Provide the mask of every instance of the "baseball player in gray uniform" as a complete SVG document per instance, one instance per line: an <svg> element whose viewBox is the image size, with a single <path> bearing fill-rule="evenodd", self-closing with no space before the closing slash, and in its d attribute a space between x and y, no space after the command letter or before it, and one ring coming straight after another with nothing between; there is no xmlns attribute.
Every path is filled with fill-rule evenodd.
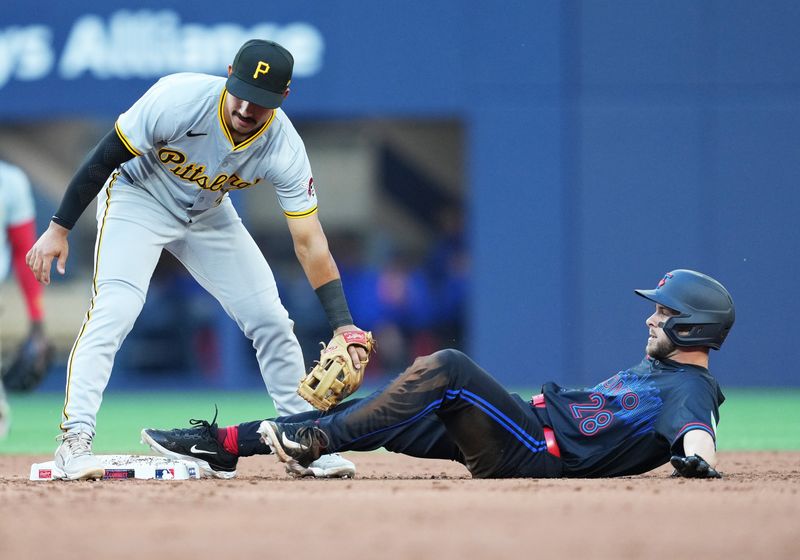
<svg viewBox="0 0 800 560"><path fill-rule="evenodd" d="M24 296L31 325L27 341L44 343L43 321L44 313L41 288L25 265L25 254L35 241L35 207L30 182L24 170L0 160L0 281L4 281L13 267L20 289ZM0 379L0 439L7 434L10 424L10 409L5 395L4 380ZM5 371L1 359L0 371Z"/></svg>
<svg viewBox="0 0 800 560"><path fill-rule="evenodd" d="M285 48L271 41L250 40L240 48L225 78L197 73L179 73L162 78L125 112L77 170L49 227L27 255L27 261L40 283L49 284L52 260L63 275L68 253L67 234L91 200L97 197L97 233L90 305L67 363L66 392L56 464L71 479L101 478L103 469L91 448L98 412L116 353L143 306L149 282L163 248L173 253L205 289L214 296L253 343L264 381L280 415L309 411L310 406L295 393L306 366L288 314L280 301L272 271L226 195L230 191L271 183L286 217L298 260L325 310L335 334L356 329L351 318L338 271L317 215L317 200L311 169L304 144L280 105L289 92L294 58ZM355 465L337 455L329 455L305 474L317 476L353 476ZM367 357L363 350L354 346L349 349L356 364ZM217 477L232 478L236 472L210 473Z"/></svg>

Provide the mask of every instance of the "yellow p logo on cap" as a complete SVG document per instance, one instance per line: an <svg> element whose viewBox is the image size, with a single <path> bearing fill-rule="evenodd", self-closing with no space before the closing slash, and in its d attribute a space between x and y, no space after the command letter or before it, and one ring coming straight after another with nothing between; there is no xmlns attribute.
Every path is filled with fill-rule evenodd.
<svg viewBox="0 0 800 560"><path fill-rule="evenodd" d="M269 72L270 68L269 64L263 61L259 61L255 71L253 75L253 79L257 79L260 73L265 75Z"/></svg>

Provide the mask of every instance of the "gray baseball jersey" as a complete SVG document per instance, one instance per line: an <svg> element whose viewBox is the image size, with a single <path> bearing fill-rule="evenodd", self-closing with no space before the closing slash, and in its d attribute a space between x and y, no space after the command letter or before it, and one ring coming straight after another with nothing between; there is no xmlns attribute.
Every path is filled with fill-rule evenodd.
<svg viewBox="0 0 800 560"><path fill-rule="evenodd" d="M145 189L177 216L186 218L220 204L229 191L247 188L266 180L274 186L282 208L288 217L305 216L315 211L317 203L309 161L302 140L283 111L278 109L256 134L240 144L235 143L225 125L222 113L226 95L224 78L202 74L182 73L163 77L127 111L120 116L116 124L117 131L131 152L140 156L122 165L121 180Z"/></svg>
<svg viewBox="0 0 800 560"><path fill-rule="evenodd" d="M34 219L35 214L33 198L29 181L25 173L17 167L0 160L0 281L6 278L9 271L11 256L7 235L7 228L19 225Z"/></svg>

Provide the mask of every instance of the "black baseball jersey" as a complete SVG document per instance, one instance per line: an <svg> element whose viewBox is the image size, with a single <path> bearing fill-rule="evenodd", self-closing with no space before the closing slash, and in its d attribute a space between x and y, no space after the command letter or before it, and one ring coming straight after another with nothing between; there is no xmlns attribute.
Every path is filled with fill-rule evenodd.
<svg viewBox="0 0 800 560"><path fill-rule="evenodd" d="M664 360L655 360L648 357L636 366L618 373L609 379L591 388L578 390L563 388L554 383L544 384L543 390L548 412L564 462L565 476L582 477L631 475L646 472L666 463L672 454L683 454L682 439L689 430L698 429L706 431L716 440L716 424L719 420L718 408L725 399L715 378L705 368Z"/></svg>

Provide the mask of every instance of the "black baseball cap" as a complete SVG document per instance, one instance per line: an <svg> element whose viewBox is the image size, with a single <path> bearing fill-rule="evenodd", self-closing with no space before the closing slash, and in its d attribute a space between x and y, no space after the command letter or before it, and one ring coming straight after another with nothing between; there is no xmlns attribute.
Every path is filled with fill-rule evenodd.
<svg viewBox="0 0 800 560"><path fill-rule="evenodd" d="M263 107L273 109L280 106L284 98L284 94L291 80L293 67L293 56L283 46L271 41L254 39L248 41L240 48L233 61L231 73L227 80L226 87L229 92L239 98Z"/></svg>

